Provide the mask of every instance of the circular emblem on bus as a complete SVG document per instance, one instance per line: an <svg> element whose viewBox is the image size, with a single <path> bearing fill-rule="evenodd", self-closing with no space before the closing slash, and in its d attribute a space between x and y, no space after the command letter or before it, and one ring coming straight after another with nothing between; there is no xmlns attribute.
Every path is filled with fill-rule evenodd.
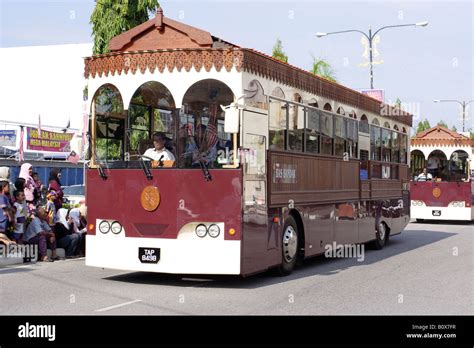
<svg viewBox="0 0 474 348"><path fill-rule="evenodd" d="M439 198L441 195L441 191L439 187L437 187L433 189L432 194L435 198Z"/></svg>
<svg viewBox="0 0 474 348"><path fill-rule="evenodd" d="M143 208L144 209L151 212L152 211L156 210L160 203L160 194L158 188L154 186L148 186L143 189L143 190L141 194L141 204Z"/></svg>

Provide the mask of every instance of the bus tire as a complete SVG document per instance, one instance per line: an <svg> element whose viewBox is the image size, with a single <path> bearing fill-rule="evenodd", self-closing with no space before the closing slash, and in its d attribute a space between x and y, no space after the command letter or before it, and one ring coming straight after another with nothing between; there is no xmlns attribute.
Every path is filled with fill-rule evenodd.
<svg viewBox="0 0 474 348"><path fill-rule="evenodd" d="M288 216L284 224L281 242L282 242L281 248L282 252L282 261L278 269L279 275L284 276L289 275L293 270L297 261L298 255L298 228L296 222L292 216Z"/></svg>
<svg viewBox="0 0 474 348"><path fill-rule="evenodd" d="M388 229L384 222L380 222L378 226L376 228L376 239L372 242L374 249L379 250L383 249L383 248L388 241Z"/></svg>

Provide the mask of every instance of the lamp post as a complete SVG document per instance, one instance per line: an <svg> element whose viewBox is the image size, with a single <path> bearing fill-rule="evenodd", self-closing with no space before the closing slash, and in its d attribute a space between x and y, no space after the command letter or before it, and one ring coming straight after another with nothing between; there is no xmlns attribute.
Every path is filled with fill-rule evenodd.
<svg viewBox="0 0 474 348"><path fill-rule="evenodd" d="M461 105L462 109L462 130L464 133L465 129L465 125L466 109L469 104L473 102L474 102L474 100L467 101L451 100L442 100L436 99L432 102L438 103L443 102L455 102Z"/></svg>
<svg viewBox="0 0 474 348"><path fill-rule="evenodd" d="M412 24L395 25L385 26L378 29L373 33L371 28L368 29L368 34L360 30L352 29L354 30L348 30L333 32L325 33L327 32L319 32L315 34L319 38L330 35L337 34L352 32L356 32L360 33L366 37L369 43L369 51L370 73L370 88L374 90L373 83L373 41L376 36L380 31L388 28L405 27L411 26L420 27L424 27L428 25L428 22L424 21L425 22L420 22Z"/></svg>

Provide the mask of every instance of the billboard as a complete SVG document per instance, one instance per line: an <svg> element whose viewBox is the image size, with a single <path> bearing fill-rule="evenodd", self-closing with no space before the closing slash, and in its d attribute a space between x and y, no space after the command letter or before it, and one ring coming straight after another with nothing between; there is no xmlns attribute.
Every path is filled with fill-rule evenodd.
<svg viewBox="0 0 474 348"><path fill-rule="evenodd" d="M70 142L73 137L73 133L54 132L42 130L40 135L38 129L34 128L27 127L27 149L32 150L42 151L61 152L71 152Z"/></svg>
<svg viewBox="0 0 474 348"><path fill-rule="evenodd" d="M384 90L380 89L370 89L368 90L361 90L360 92L373 98L380 101L380 102L384 102Z"/></svg>
<svg viewBox="0 0 474 348"><path fill-rule="evenodd" d="M0 130L0 146L10 146L15 147L16 145L16 130Z"/></svg>

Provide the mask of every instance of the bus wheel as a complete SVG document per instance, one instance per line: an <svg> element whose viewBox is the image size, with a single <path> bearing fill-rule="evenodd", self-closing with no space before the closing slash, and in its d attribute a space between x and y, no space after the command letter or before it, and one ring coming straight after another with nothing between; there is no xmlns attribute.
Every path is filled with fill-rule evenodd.
<svg viewBox="0 0 474 348"><path fill-rule="evenodd" d="M278 269L280 275L284 276L289 275L292 271L296 263L298 254L298 230L297 225L293 217L289 216L285 221L282 238L282 262Z"/></svg>
<svg viewBox="0 0 474 348"><path fill-rule="evenodd" d="M376 238L373 243L374 249L378 250L382 249L387 242L388 240L388 231L386 225L382 222L377 226L376 231Z"/></svg>

